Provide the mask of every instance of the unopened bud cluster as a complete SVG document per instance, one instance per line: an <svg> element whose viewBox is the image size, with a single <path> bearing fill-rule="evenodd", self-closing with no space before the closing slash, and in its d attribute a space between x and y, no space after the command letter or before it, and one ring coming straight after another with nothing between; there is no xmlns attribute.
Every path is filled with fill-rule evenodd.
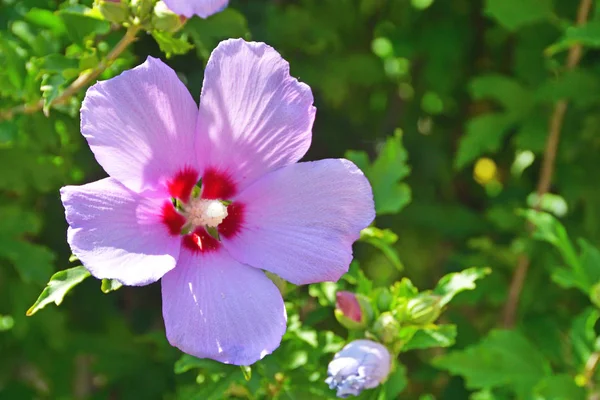
<svg viewBox="0 0 600 400"><path fill-rule="evenodd" d="M136 24L147 30L155 30L173 33L182 28L186 20L185 16L180 16L171 11L162 0L95 0L94 5L105 19L112 23L121 25L126 24Z"/></svg>
<svg viewBox="0 0 600 400"><path fill-rule="evenodd" d="M351 342L338 353L329 365L327 383L331 389L336 389L338 397L356 396L364 389L374 388L386 380L390 370L390 361L401 349L414 327L423 327L435 323L443 311L442 298L430 291L418 293L412 284L403 282L391 289L385 288L377 289L370 298L363 295L341 290L336 296L335 316L339 323L350 330L363 331L367 340L356 340Z"/></svg>

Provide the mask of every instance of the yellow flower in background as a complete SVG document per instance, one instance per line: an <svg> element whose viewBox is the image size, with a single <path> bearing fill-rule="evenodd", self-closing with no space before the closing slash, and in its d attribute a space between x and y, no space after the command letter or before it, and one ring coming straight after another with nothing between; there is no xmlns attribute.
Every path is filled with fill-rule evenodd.
<svg viewBox="0 0 600 400"><path fill-rule="evenodd" d="M489 158L485 157L478 159L474 166L473 175L474 180L480 184L485 185L495 180L497 175L497 165L493 160Z"/></svg>

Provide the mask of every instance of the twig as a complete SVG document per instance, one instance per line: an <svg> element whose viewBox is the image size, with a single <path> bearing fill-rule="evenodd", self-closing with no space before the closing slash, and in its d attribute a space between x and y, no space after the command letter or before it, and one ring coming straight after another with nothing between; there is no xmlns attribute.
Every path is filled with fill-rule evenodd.
<svg viewBox="0 0 600 400"><path fill-rule="evenodd" d="M137 34L141 28L136 25L132 25L127 30L125 34L117 44L99 64L94 68L82 74L51 103L53 105L61 105L67 103L71 97L87 86L109 67L128 46L136 40ZM16 114L31 114L42 110L44 106L44 100L40 99L37 103L31 104L25 104L17 106L11 109L0 111L0 121L12 119Z"/></svg>
<svg viewBox="0 0 600 400"><path fill-rule="evenodd" d="M560 100L555 104L554 109L549 122L549 130L537 188L537 198L533 208L539 211L541 204L541 198L549 191L554 170L556 156L562 125L567 109L567 100ZM527 255L523 254L519 256L517 266L512 279L509 290L509 296L503 312L503 325L507 328L514 326L516 314L520 296L528 271L530 263L530 259ZM577 44L570 48L567 58L566 69L571 70L577 66L582 56L582 48L581 44ZM586 23L592 4L592 0L581 0L579 5L576 24L580 26ZM527 229L530 233L534 228L528 224Z"/></svg>

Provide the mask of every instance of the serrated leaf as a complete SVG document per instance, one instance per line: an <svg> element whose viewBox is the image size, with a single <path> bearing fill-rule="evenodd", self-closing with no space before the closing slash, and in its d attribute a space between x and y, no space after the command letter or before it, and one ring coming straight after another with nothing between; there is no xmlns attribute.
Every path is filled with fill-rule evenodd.
<svg viewBox="0 0 600 400"><path fill-rule="evenodd" d="M433 325L421 327L419 326L407 326L401 328L399 336L403 343L401 349L402 352L418 349L423 349L435 347L450 347L455 343L456 335L457 335L456 326L451 324L447 324L445 325Z"/></svg>
<svg viewBox="0 0 600 400"><path fill-rule="evenodd" d="M486 267L473 267L460 272L448 274L441 278L433 291L434 294L441 296L440 305L442 307L448 304L454 296L463 291L476 289L475 282L491 273L491 269Z"/></svg>
<svg viewBox="0 0 600 400"><path fill-rule="evenodd" d="M465 380L467 388L473 390L507 386L512 387L520 397L527 397L531 394L538 383L552 374L549 363L543 356L522 334L517 331L496 330L492 332L480 342L463 350L451 352L434 360L434 365L439 368L447 370L453 375L462 376Z"/></svg>
<svg viewBox="0 0 600 400"><path fill-rule="evenodd" d="M407 153L402 143L401 135L397 133L393 136L388 138L382 147L377 157L369 167L363 170L372 185L376 212L379 215L384 214L397 213L410 203L411 197L411 191L408 185L400 181L409 175L410 169L407 163ZM345 157L356 163L364 165L366 155L356 151L347 151Z"/></svg>
<svg viewBox="0 0 600 400"><path fill-rule="evenodd" d="M382 251L382 252L399 272L405 269L395 249L391 245L395 243L398 238L395 233L388 229L382 230L375 227L369 227L362 230L360 236L360 240L370 244Z"/></svg>
<svg viewBox="0 0 600 400"><path fill-rule="evenodd" d="M193 48L193 45L188 42L187 37L184 36L180 37L176 37L171 33L159 31L152 31L152 36L156 41L160 48L166 55L168 59L173 55L180 55L185 54Z"/></svg>
<svg viewBox="0 0 600 400"><path fill-rule="evenodd" d="M553 15L553 7L552 0L486 0L485 7L485 14L490 17L498 21L499 24L511 31L515 31L524 26L547 19Z"/></svg>
<svg viewBox="0 0 600 400"><path fill-rule="evenodd" d="M54 274L41 294L34 304L27 310L27 316L31 316L51 302L54 302L57 306L61 304L66 294L74 287L91 275L83 266L76 267L60 271Z"/></svg>
<svg viewBox="0 0 600 400"><path fill-rule="evenodd" d="M114 279L102 279L101 287L101 291L104 293L108 293L117 290L122 287L122 283Z"/></svg>

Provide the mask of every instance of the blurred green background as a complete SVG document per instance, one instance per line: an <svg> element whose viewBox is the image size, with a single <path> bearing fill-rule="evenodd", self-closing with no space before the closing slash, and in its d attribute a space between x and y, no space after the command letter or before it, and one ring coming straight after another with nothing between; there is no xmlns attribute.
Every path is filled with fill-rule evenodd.
<svg viewBox="0 0 600 400"><path fill-rule="evenodd" d="M102 62L127 31L121 22L101 13L102 2L67 0L0 0L0 399L318 399L335 397L323 382L328 361L351 335L332 316L337 288L362 292L377 302L376 291L408 276L417 287L430 290L443 275L470 267L490 267L492 271L474 290L460 294L439 321L457 326L457 336L442 346L401 353L393 376L383 388L363 393L363 398L441 400L548 399L598 399L596 365L598 361L597 329L600 273L600 52L600 7L589 0L233 0L226 10L205 20L195 17L173 34L148 24L106 69ZM356 259L348 276L338 283L285 288L290 326L280 349L254 366L249 381L239 368L184 356L165 341L159 284L103 293L97 280L90 277L72 289L58 308L53 303L28 318L26 314L54 272L80 264L69 261L64 214L58 191L62 185L87 183L105 176L79 132L79 107L85 88L64 97L64 92L76 78L97 70L104 80L143 62L147 55L161 58L171 65L198 100L207 58L219 41L233 36L269 43L290 62L291 74L312 87L317 111L312 147L304 160L349 157L364 170L374 187L378 230L366 232L355 246ZM559 137L557 149L547 149L547 139ZM519 291L518 276L524 272L523 287Z"/></svg>

